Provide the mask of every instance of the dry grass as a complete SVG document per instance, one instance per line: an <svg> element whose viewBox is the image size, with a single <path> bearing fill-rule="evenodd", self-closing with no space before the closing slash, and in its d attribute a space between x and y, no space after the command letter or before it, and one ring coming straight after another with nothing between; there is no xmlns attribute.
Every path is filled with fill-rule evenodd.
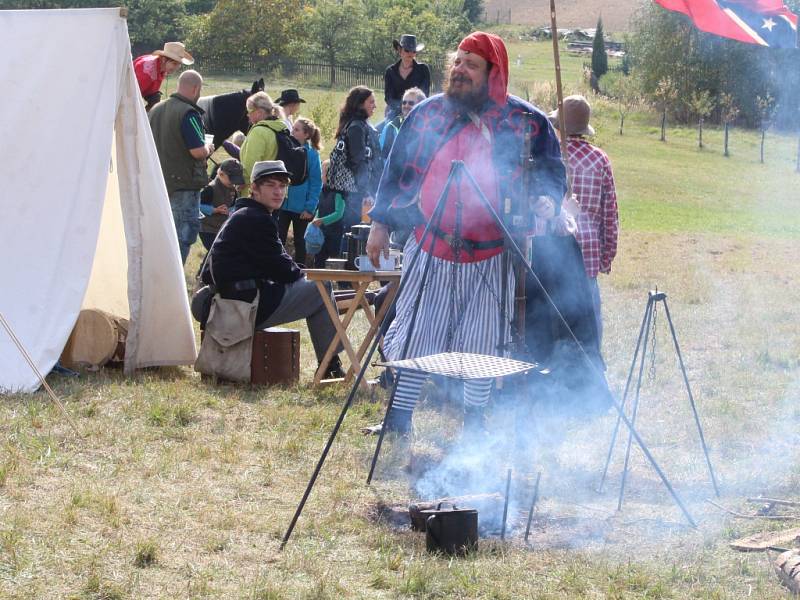
<svg viewBox="0 0 800 600"><path fill-rule="evenodd" d="M736 554L726 544L735 537L782 524L735 520L703 502L712 495L662 311L659 315L653 380L648 366L641 400L640 429L701 526L689 528L638 451L634 451L625 507L616 513L616 490L620 480L622 445L615 453L607 492L595 494L614 420L610 414L589 423L561 422L542 429L555 437L540 452L514 456L516 494L526 502L534 473L542 469L542 495L531 548L522 546L518 528L508 544L484 539L476 556L452 561L426 554L423 537L373 519L378 503L407 502L413 495L404 469L411 450L420 461L433 459L458 438L458 407L426 405L416 417L413 447L388 442L377 481L370 489L363 484L375 440L359 434L361 426L379 421L382 406L363 394L353 406L289 547L279 553L280 540L341 406L346 389L260 388L209 385L187 369L145 370L128 380L112 368L77 379L50 378L84 435L77 439L44 394L5 396L0 403L0 598L242 598L246 599L309 598L785 598L764 554ZM654 142L648 115L637 116L622 139L611 135L614 114L599 113L600 140L616 163L624 228L613 273L602 279L606 331L604 348L612 388L621 394L649 289L656 285L669 294L669 304L727 506L748 512L745 498L758 493L796 498L799 476L797 454L800 297L796 256L798 226L792 193L798 183L786 156L762 166L753 161L749 137L740 134L736 155L726 162L715 149L695 151L691 131L672 131L669 144ZM310 381L314 355L303 332L303 383ZM186 273L194 273L202 253L194 247ZM505 474L497 469L498 489Z"/></svg>

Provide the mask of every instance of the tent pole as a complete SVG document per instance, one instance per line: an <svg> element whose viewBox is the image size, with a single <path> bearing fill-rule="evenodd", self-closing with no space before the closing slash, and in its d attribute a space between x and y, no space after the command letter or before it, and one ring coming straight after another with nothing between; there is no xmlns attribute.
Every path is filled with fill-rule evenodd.
<svg viewBox="0 0 800 600"><path fill-rule="evenodd" d="M80 431L62 403L50 387L26 350L11 328L11 326L0 311L0 322L3 326L18 349L20 353L32 369L39 379L42 385L60 410L78 437L81 437Z"/></svg>

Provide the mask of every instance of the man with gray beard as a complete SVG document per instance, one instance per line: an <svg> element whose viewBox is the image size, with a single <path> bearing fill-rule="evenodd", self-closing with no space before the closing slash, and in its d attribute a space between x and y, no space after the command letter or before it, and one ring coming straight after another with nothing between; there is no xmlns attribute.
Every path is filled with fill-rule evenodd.
<svg viewBox="0 0 800 600"><path fill-rule="evenodd" d="M417 253L422 252L421 261L432 260L412 332L411 316L422 281L422 267L404 274L405 286L397 305L396 316L384 339L384 352L391 361L448 352L462 352L504 356L511 336L508 318L501 324L499 315L513 315L514 273L502 268L503 234L466 179L450 187L442 219L421 248L422 234L442 194L454 159L462 161L499 214L502 199L522 199L524 172L521 158L526 126L531 125L531 153L537 167L537 201L530 200L537 218L535 228L541 232L554 225L560 231L574 230L574 222L567 215L559 215L560 201L566 189L565 173L555 132L544 113L526 102L508 94L508 59L504 42L496 35L476 31L462 40L454 56L444 94L435 95L417 106L403 124L380 183L375 206L370 214L373 223L366 250L376 267L381 253L388 251L389 232L393 229L412 230L404 249L404 264L409 266ZM412 412L426 377L405 371L401 374L385 429L404 433L410 430ZM479 431L484 427L483 408L490 398L492 378L464 383L465 429Z"/></svg>

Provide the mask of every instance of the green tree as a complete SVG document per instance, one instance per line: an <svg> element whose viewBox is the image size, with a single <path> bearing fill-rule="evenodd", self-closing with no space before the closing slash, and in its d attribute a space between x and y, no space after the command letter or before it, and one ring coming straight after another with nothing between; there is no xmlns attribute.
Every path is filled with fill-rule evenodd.
<svg viewBox="0 0 800 600"><path fill-rule="evenodd" d="M185 0L128 0L125 3L129 10L128 17L128 26L133 55L149 52L161 48L166 41L184 40L185 32L184 28L186 15Z"/></svg>
<svg viewBox="0 0 800 600"><path fill-rule="evenodd" d="M678 91L676 86L672 79L668 77L664 77L658 84L653 96L657 107L661 113L661 128L660 141L666 142L666 126L667 112L673 108L678 97Z"/></svg>
<svg viewBox="0 0 800 600"><path fill-rule="evenodd" d="M264 65L270 56L288 54L298 39L302 39L301 30L302 11L298 10L297 0L218 0L212 12L193 17L186 43L198 55L206 59L215 59L226 66L246 68L245 59L254 59Z"/></svg>
<svg viewBox="0 0 800 600"><path fill-rule="evenodd" d="M729 93L721 93L719 100L719 104L721 111L721 116L724 126L724 156L729 158L729 126L735 121L739 114L740 110L733 95Z"/></svg>
<svg viewBox="0 0 800 600"><path fill-rule="evenodd" d="M639 106L642 102L638 78L633 74L625 75L621 72L613 72L608 74L604 79L604 92L611 96L615 99L620 120L619 135L623 135L624 122L626 115Z"/></svg>
<svg viewBox="0 0 800 600"><path fill-rule="evenodd" d="M770 125L775 108L775 99L767 91L764 96L758 95L756 99L756 103L759 109L760 115L759 129L761 133L760 146L760 162L764 164L764 149L766 132Z"/></svg>
<svg viewBox="0 0 800 600"><path fill-rule="evenodd" d="M688 18L651 3L644 6L633 20L633 32L629 38L626 50L630 53L632 66L641 74L644 94L652 100L660 81L668 78L674 83L679 97L687 100L694 91L708 91L712 97L718 97L723 92L731 93L742 112L742 119L746 124L757 125L758 113L755 103L756 96L766 90L772 92L779 77L784 77L776 67L782 61L795 61L793 69L787 65L782 69L788 78L799 66L797 57L790 51L784 57L783 52L717 37L697 30ZM673 106L672 114L678 121L687 122L693 120L694 115L688 102Z"/></svg>
<svg viewBox="0 0 800 600"><path fill-rule="evenodd" d="M593 74L599 82L600 78L608 72L608 61L605 44L602 20L601 16L598 20L592 46L592 57L591 62Z"/></svg>
<svg viewBox="0 0 800 600"><path fill-rule="evenodd" d="M692 112L698 117L698 144L699 148L703 149L703 129L704 119L713 111L715 103L709 92L706 90L697 92L693 92L689 101Z"/></svg>
<svg viewBox="0 0 800 600"><path fill-rule="evenodd" d="M332 87L336 82L336 66L348 59L353 59L353 41L359 38L361 26L365 19L362 3L357 0L318 0L314 6L306 9L305 24L310 45L324 56L330 69L330 83Z"/></svg>
<svg viewBox="0 0 800 600"><path fill-rule="evenodd" d="M482 19L485 9L483 0L464 0L463 5L463 10L466 17L472 24L477 24Z"/></svg>

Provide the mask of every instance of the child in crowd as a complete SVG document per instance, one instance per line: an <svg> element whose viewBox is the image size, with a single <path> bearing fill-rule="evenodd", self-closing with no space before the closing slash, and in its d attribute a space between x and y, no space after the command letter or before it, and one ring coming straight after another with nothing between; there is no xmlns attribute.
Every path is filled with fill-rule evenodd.
<svg viewBox="0 0 800 600"><path fill-rule="evenodd" d="M246 138L245 134L241 131L237 131L231 135L229 139L223 141L223 147L230 156L238 160L240 157L240 150Z"/></svg>
<svg viewBox="0 0 800 600"><path fill-rule="evenodd" d="M232 207L238 195L238 187L244 184L243 167L238 160L231 158L221 162L213 180L200 191L200 211L204 217L201 219L199 236L205 248L209 250L220 229L228 217Z"/></svg>
<svg viewBox="0 0 800 600"><path fill-rule="evenodd" d="M292 226L294 243L294 261L302 265L306 265L306 253L304 237L306 229L316 210L322 188L321 164L319 153L321 149L321 134L319 129L312 120L304 117L297 117L292 126L291 135L306 147L307 154L308 176L305 182L299 185L293 185L289 187L288 195L282 206L278 216L278 229L281 241L285 246L290 225Z"/></svg>
<svg viewBox="0 0 800 600"><path fill-rule="evenodd" d="M325 239L322 249L315 257L315 268L324 268L327 258L335 258L339 256L342 238L344 233L343 219L345 208L345 200L341 194L327 186L327 172L330 161L326 159L322 164L322 175L323 185L314 219L312 223L322 229Z"/></svg>

